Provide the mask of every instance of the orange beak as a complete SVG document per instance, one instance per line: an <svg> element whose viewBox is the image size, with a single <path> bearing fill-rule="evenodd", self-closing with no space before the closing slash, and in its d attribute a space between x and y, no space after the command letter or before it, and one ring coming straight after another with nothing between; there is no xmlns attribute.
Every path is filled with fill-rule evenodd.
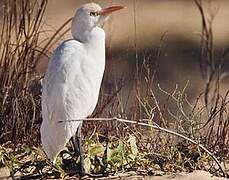
<svg viewBox="0 0 229 180"><path fill-rule="evenodd" d="M111 13L122 9L126 7L120 6L111 6L106 8L105 8L99 11L97 11L97 14L100 15L107 15Z"/></svg>

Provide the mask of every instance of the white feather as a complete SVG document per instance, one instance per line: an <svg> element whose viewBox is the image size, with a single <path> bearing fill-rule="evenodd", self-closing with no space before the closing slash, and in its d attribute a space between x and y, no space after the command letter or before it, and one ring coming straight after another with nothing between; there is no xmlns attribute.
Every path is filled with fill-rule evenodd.
<svg viewBox="0 0 229 180"><path fill-rule="evenodd" d="M92 114L96 106L105 66L105 34L104 30L98 27L101 22L105 20L108 14L123 8L122 6L114 6L103 9L98 5L94 3L90 3L82 6L77 10L72 22L72 35L74 39L63 42L55 51L49 62L48 68L43 81L42 102L42 114L43 120L40 131L41 131L41 139L43 148L50 160L55 162L56 157L72 136L76 133L77 129L82 122L73 120L85 119L88 116Z"/></svg>
<svg viewBox="0 0 229 180"><path fill-rule="evenodd" d="M80 121L70 121L68 120L83 119L92 114L96 106L99 94L100 87L105 67L105 34L103 30L97 27L91 32L91 36L88 42L82 43L76 40L68 40L64 42L55 50L54 54L50 60L46 74L43 82L42 103L42 114L43 120L41 128L41 137L42 145L46 153L50 160L54 161L59 152L63 149L65 145L75 133L79 125Z"/></svg>

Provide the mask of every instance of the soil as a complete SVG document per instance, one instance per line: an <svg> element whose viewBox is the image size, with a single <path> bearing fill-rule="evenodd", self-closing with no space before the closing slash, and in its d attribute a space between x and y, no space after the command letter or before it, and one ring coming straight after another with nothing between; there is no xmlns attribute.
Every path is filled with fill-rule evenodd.
<svg viewBox="0 0 229 180"><path fill-rule="evenodd" d="M110 179L114 180L116 179L129 180L212 180L227 180L227 178L213 177L210 173L203 171L195 171L192 173L188 173L190 174L185 173L173 174L169 175L157 176L144 176L128 174L118 174L114 176L101 178L98 178L98 180L106 180ZM6 168L0 168L0 180L11 179L9 176L9 170ZM87 180L91 180L93 178L85 177L81 179ZM77 178L72 178L75 179L79 179Z"/></svg>

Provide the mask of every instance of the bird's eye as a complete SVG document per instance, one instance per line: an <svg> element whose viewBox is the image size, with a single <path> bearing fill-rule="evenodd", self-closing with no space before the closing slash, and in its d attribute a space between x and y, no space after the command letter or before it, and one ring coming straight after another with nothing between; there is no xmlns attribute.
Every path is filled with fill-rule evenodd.
<svg viewBox="0 0 229 180"><path fill-rule="evenodd" d="M98 16L98 13L96 12L90 12L90 16Z"/></svg>

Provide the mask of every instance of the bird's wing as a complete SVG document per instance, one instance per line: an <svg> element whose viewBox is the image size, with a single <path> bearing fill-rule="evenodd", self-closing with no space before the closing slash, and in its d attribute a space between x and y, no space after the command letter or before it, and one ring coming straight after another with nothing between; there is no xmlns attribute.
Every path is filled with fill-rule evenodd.
<svg viewBox="0 0 229 180"><path fill-rule="evenodd" d="M56 154L63 148L65 144L69 139L75 132L80 122L74 122L69 124L66 122L60 123L60 121L66 121L76 115L73 113L78 113L77 117L81 118L84 114L78 114L82 111L76 109L80 106L79 105L80 101L77 101L77 90L78 92L80 87L74 86L77 76L81 77L82 67L82 62L85 58L86 54L81 46L79 42L72 40L73 41L64 42L57 48L49 62L48 68L43 81L42 98L42 114L43 120L41 128L41 135L42 145L47 154L51 160L55 159ZM76 93L70 94L72 88Z"/></svg>
<svg viewBox="0 0 229 180"><path fill-rule="evenodd" d="M42 97L44 110L48 110L44 113L49 115L49 117L45 117L45 119L54 120L51 117L54 111L62 111L66 109L66 107L61 107L70 104L66 104L67 92L71 88L72 84L77 77L80 76L82 63L83 59L85 59L85 54L79 43L72 41L74 42L68 41L63 43L55 50L54 54L50 60L46 74L43 83L43 92ZM64 112L60 112L63 114L62 118L68 118L63 116L68 113Z"/></svg>

